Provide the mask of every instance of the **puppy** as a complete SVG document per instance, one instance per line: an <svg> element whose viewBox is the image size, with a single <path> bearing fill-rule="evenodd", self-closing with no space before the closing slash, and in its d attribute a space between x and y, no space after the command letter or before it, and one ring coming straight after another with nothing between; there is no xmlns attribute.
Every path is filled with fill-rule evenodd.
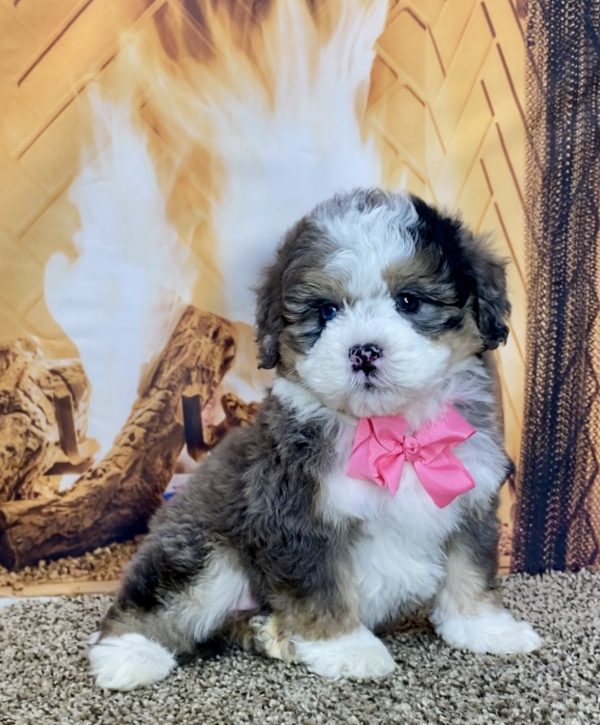
<svg viewBox="0 0 600 725"><path fill-rule="evenodd" d="M429 604L434 629L448 644L475 652L507 654L533 651L541 641L528 623L518 622L501 605L494 587L497 564L497 491L512 468L503 446L490 374L481 354L506 341L508 308L504 264L455 218L441 214L416 197L369 189L336 196L315 208L288 232L258 290L257 331L261 367L276 368L276 378L253 424L230 433L190 479L185 489L159 510L90 649L91 668L99 687L125 690L154 683L218 635L250 645L271 656L295 660L324 677L377 677L389 674L396 665L382 641L375 634L418 605Z"/></svg>

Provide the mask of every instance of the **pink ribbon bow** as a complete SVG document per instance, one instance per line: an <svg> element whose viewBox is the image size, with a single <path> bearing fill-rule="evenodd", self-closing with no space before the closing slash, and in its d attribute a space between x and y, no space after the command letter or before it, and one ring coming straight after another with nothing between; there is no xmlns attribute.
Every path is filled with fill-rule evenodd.
<svg viewBox="0 0 600 725"><path fill-rule="evenodd" d="M404 463L409 462L413 465L420 481L426 491L439 508L445 507L459 495L475 487L475 482L460 460L452 452L452 448L470 438L476 431L453 407L448 406L442 416L411 435L405 435L408 423L403 416L385 416L359 419L347 472L350 477L371 480L381 487L387 487L394 496L399 488Z"/></svg>

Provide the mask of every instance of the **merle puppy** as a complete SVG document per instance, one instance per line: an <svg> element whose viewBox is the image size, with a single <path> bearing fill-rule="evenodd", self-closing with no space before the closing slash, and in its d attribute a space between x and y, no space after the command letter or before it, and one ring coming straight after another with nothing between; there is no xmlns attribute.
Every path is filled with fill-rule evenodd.
<svg viewBox="0 0 600 725"><path fill-rule="evenodd" d="M490 375L481 355L506 340L508 312L504 266L482 239L472 234L455 218L437 212L418 198L371 189L339 195L318 206L288 232L258 290L257 331L261 366L276 369L276 377L253 425L231 432L192 476L185 489L159 510L90 649L91 667L99 686L126 690L158 681L217 635L239 640L275 657L291 659L326 677L375 677L389 674L396 665L376 633L419 604L429 604L435 630L449 644L476 652L505 653L529 652L541 644L529 624L517 621L502 607L494 588L497 544L496 493L512 467L504 451Z"/></svg>

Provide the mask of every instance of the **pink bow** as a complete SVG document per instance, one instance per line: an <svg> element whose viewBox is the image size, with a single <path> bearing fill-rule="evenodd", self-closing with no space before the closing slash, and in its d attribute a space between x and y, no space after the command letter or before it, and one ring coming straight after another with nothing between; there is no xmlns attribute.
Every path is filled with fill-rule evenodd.
<svg viewBox="0 0 600 725"><path fill-rule="evenodd" d="M359 419L347 472L349 476L373 481L381 487L387 487L394 496L399 488L402 470L406 460L412 464L422 485L437 506L441 508L446 506L459 495L473 488L475 483L468 471L452 452L452 448L470 438L476 431L453 407L448 406L442 416L411 435L404 435L408 425L403 416L385 416Z"/></svg>

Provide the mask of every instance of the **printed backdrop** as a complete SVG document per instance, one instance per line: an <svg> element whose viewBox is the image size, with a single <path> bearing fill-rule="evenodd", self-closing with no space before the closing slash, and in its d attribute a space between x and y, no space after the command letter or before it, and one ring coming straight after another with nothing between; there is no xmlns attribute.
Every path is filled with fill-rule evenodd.
<svg viewBox="0 0 600 725"><path fill-rule="evenodd" d="M524 405L541 410L526 377L527 364L544 352L535 342L536 315L528 311L528 291L537 291L528 260L536 257L540 195L531 195L533 138L539 138L550 43L543 34L549 26L535 4L509 0L283 0L275 2L187 0L0 0L0 307L0 592L47 593L111 589L159 500L170 495L228 429L251 420L269 377L256 371L252 326L252 284L286 227L316 203L339 189L372 184L409 191L461 213L473 229L491 234L500 252L510 259L509 280L514 310L509 341L496 357L508 452L518 464L523 458ZM553 478L523 480L519 464L516 478L502 489L502 569L598 565L597 548L587 546L587 560L513 556L513 540L530 550L540 538L565 537L565 526L548 530L549 511L529 515L538 490L550 488ZM596 541L590 496L578 497L585 541ZM538 78L534 107L531 78ZM540 164L536 183L545 184ZM553 457L552 441L543 455Z"/></svg>

